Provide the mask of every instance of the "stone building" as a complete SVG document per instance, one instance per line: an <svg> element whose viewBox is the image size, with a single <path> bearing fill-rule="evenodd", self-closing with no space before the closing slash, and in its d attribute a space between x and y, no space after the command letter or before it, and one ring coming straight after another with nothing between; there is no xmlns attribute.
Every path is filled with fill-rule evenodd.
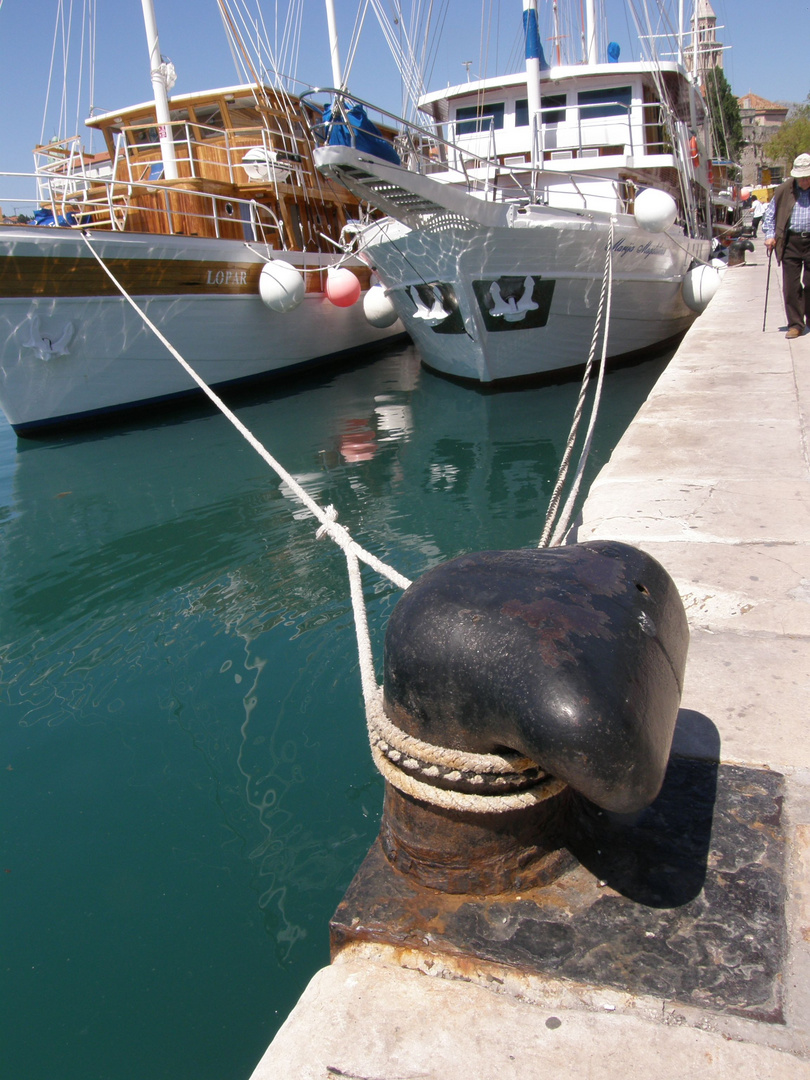
<svg viewBox="0 0 810 1080"><path fill-rule="evenodd" d="M751 92L738 99L745 143L742 154L742 186L765 186L769 184L778 183L784 178L781 164L769 161L764 154L764 145L775 133L787 117L790 106L782 103L773 103Z"/></svg>

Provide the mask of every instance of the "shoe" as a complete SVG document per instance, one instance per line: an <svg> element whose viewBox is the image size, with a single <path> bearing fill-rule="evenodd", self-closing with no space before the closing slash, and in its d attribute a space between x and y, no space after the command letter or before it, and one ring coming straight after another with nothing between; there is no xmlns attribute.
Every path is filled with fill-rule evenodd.
<svg viewBox="0 0 810 1080"><path fill-rule="evenodd" d="M790 327L786 334L786 339L794 339L800 337L804 331L801 328L795 327Z"/></svg>

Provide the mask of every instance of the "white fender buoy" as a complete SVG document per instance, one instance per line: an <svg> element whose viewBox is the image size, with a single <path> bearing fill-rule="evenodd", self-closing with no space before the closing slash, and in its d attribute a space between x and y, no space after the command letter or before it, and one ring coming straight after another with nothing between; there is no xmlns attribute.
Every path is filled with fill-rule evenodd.
<svg viewBox="0 0 810 1080"><path fill-rule="evenodd" d="M635 197L634 214L636 222L641 229L654 233L660 233L671 227L675 222L677 215L677 205L672 197L667 193L659 189L646 188Z"/></svg>
<svg viewBox="0 0 810 1080"><path fill-rule="evenodd" d="M286 313L294 310L302 303L305 293L305 284L301 272L290 264L281 260L273 260L262 267L259 280L259 291L262 301L275 312Z"/></svg>
<svg viewBox="0 0 810 1080"><path fill-rule="evenodd" d="M393 304L382 285L376 284L369 288L363 299L363 308L365 317L370 324L378 328L386 328L394 324L398 316Z"/></svg>
<svg viewBox="0 0 810 1080"><path fill-rule="evenodd" d="M682 285L682 293L684 301L691 310L699 313L703 312L717 291L721 280L720 272L712 266L702 265L690 269L685 275Z"/></svg>
<svg viewBox="0 0 810 1080"><path fill-rule="evenodd" d="M359 298L361 290L359 279L347 268L334 268L330 267L327 271L327 275L325 291L328 298L333 305L340 307L348 307L356 303Z"/></svg>

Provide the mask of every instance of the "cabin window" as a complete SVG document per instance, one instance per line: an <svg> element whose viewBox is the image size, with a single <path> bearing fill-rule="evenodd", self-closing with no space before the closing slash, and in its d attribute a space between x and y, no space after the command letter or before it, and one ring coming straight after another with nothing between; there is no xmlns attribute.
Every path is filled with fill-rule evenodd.
<svg viewBox="0 0 810 1080"><path fill-rule="evenodd" d="M614 88L580 91L578 95L578 103L582 120L589 120L600 119L615 116L627 117L632 100L632 87L619 87Z"/></svg>
<svg viewBox="0 0 810 1080"><path fill-rule="evenodd" d="M566 94L561 94L555 95L545 95L541 97L541 110L542 122L546 125L561 123L565 121ZM528 126L529 120L528 99L517 99L515 110L515 122L517 127Z"/></svg>
<svg viewBox="0 0 810 1080"><path fill-rule="evenodd" d="M146 146L157 145L159 142L158 128L145 126L134 126L130 131L130 140L135 144L141 146Z"/></svg>
<svg viewBox="0 0 810 1080"><path fill-rule="evenodd" d="M488 131L491 127L495 129L502 129L504 125L505 106L503 102L498 103L487 103L480 105L457 107L456 112L456 135L480 133L482 131Z"/></svg>
<svg viewBox="0 0 810 1080"><path fill-rule="evenodd" d="M202 127L201 135L203 139L215 138L220 135L224 127L222 113L217 103L212 105L201 105L195 107L196 123ZM213 128L217 130L205 130Z"/></svg>

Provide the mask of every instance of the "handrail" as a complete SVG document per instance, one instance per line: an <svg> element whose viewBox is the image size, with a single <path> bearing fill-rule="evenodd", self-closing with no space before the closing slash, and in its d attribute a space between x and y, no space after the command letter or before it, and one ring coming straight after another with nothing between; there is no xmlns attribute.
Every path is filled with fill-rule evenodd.
<svg viewBox="0 0 810 1080"><path fill-rule="evenodd" d="M117 220L116 214L132 209L143 210L142 206L132 203L133 190L147 185L136 180L123 180L113 177L91 177L94 187L102 189L102 193L93 198L89 197L87 188L72 195L52 184L53 180L59 178L35 173L0 173L0 176L35 180L39 188L37 196L12 199L15 206L30 207L32 212L50 205L54 218L63 218L65 227L80 229L101 225L108 226L111 231L123 231L126 222ZM227 220L236 220L250 229L251 242L264 243L268 229L278 233L283 251L288 247L282 222L271 208L256 200L199 191L198 197L209 202L209 213L195 211L194 216L213 222L215 234L219 236L219 222L226 219L220 208L227 204L233 207L244 207L244 214L227 214ZM179 212L168 206L168 195L177 187L171 183L149 180L148 188L166 193L167 201L165 208L149 207L150 213L163 215L169 220Z"/></svg>
<svg viewBox="0 0 810 1080"><path fill-rule="evenodd" d="M301 94L302 101L320 93L333 95L333 102L357 104L369 109L399 128L395 138L395 146L408 170L427 175L441 171L446 179L457 171L458 181L448 181L463 184L468 191L476 190L495 200L499 193L504 198L504 191L496 192L491 184L492 170L496 169L496 176L510 179L514 187L506 190L510 199L527 202L541 202L548 206L548 192L539 185L540 177L552 175L569 183L573 189L570 194L586 206L599 198L605 201L605 208L594 213L615 213L619 200L615 187L615 176L601 176L592 169L586 171L556 168L547 169L541 160L533 170L529 162L519 169L502 164L494 154L489 157L474 153L461 145L355 96L331 87L319 87ZM342 124L349 129L351 144L355 145L355 129L343 119L341 113L328 122L322 121L322 106L310 101L309 106L318 112L321 117L309 126L316 142L327 143L333 125ZM576 179L604 179L609 186L610 193L591 192L586 199ZM531 170L531 187L527 188L520 178ZM570 212L572 208L562 204L556 208L563 213ZM559 112L559 105L545 107L545 112ZM601 110L613 103L601 102L596 104ZM446 125L452 128L455 122L447 121ZM480 169L483 179L475 175ZM489 137L494 134L490 123Z"/></svg>
<svg viewBox="0 0 810 1080"><path fill-rule="evenodd" d="M210 167L226 169L229 183L238 183L234 170L243 163L238 155L252 146L259 146L269 154L282 152L290 162L290 182L299 187L305 187L309 163L303 150L304 138L293 133L260 125L241 128L220 128L184 120L169 123L175 132L175 148L185 151L177 157L191 173L186 179L201 179ZM88 183L95 183L98 178L88 172L88 162L81 148L79 136L41 146L35 152L37 177L52 176L75 192ZM126 171L126 179L134 184L144 179L136 175L137 167L149 162L156 164L161 160L159 139L131 142L134 134L155 131L155 123L146 123L121 126L116 135L114 158L109 171L117 178L122 169ZM61 151L59 158L39 163L38 159ZM203 151L221 151L206 162ZM155 159L143 156L155 153ZM203 135L194 137L194 130Z"/></svg>

